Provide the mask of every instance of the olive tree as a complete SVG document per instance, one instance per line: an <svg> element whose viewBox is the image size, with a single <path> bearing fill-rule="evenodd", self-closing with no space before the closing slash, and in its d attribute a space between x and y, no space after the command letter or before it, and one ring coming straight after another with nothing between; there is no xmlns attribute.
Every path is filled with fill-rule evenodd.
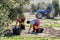
<svg viewBox="0 0 60 40"><path fill-rule="evenodd" d="M59 0L53 0L53 2L52 2L55 12L55 16L59 15L58 14L59 6Z"/></svg>
<svg viewBox="0 0 60 40"><path fill-rule="evenodd" d="M1 13L0 17L0 26L1 30L0 28L0 34L2 30L5 26L3 26L1 25L3 22L7 22L5 20L11 21L9 20L15 20L19 14L20 17L23 13L23 5L27 3L28 3L29 0L0 0L0 15ZM1 22L1 20L2 20L2 21Z"/></svg>

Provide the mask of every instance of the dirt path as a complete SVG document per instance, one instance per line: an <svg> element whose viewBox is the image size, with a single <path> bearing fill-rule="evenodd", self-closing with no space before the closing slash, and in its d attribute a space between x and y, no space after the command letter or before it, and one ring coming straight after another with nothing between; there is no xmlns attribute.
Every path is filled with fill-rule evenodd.
<svg viewBox="0 0 60 40"><path fill-rule="evenodd" d="M37 33L39 34L33 33L28 33L28 31L29 27L25 27L27 28L21 32L21 36L39 36L43 37L47 35L44 33Z"/></svg>
<svg viewBox="0 0 60 40"><path fill-rule="evenodd" d="M39 36L43 37L54 36L60 36L60 28L57 28L55 27L56 28L44 27L44 29L43 33L34 34L30 33L28 33L28 31L29 27L26 27L26 29L22 31L20 36ZM50 20L48 21L45 20L47 19L43 20L40 20L42 25L43 23L44 25L47 24L56 24L54 23L59 24L60 24L59 20L57 23L56 21L54 22ZM36 17L33 15L32 16L27 13L26 15L25 13L26 20L30 20ZM11 24L10 29L12 29L11 25L12 26ZM12 23L13 24L16 22ZM13 27L14 27L14 26L13 25Z"/></svg>
<svg viewBox="0 0 60 40"><path fill-rule="evenodd" d="M39 33L37 34L33 33L32 35L32 33L28 33L28 31L29 27L25 27L27 28L21 32L21 36L35 36L39 37L39 36L43 37L54 36L60 36L60 32L59 34L60 30L60 28L53 28L55 29L47 27L45 30L45 27L43 33ZM48 28L48 29L47 30L47 28ZM45 32L44 33L44 31L45 31ZM59 31L59 32L58 33L58 31ZM52 32L52 33L51 34L51 32ZM54 34L54 32L55 32L55 33ZM55 35L52 35L53 34Z"/></svg>
<svg viewBox="0 0 60 40"><path fill-rule="evenodd" d="M21 35L19 36L29 36L36 37L34 36L39 37L43 37L54 36L60 37L60 28L53 27L53 28L46 26L48 27L43 27L44 31L43 29L43 33L37 33L39 34L33 33L28 33L28 31L29 27L26 27L25 30L21 31ZM14 25L10 27L10 28L12 32L12 28L14 27Z"/></svg>

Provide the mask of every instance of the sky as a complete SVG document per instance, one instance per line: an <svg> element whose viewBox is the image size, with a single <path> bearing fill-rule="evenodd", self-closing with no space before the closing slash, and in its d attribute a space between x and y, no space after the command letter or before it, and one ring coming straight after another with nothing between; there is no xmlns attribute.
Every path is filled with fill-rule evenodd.
<svg viewBox="0 0 60 40"><path fill-rule="evenodd" d="M52 3L52 0L30 0L30 3L34 3L35 4L40 2L51 3ZM60 5L60 0L59 1L59 7Z"/></svg>
<svg viewBox="0 0 60 40"><path fill-rule="evenodd" d="M52 3L52 0L30 0L31 3L35 3L35 4L40 2L51 3Z"/></svg>
<svg viewBox="0 0 60 40"><path fill-rule="evenodd" d="M59 1L59 7L60 5L60 0Z"/></svg>

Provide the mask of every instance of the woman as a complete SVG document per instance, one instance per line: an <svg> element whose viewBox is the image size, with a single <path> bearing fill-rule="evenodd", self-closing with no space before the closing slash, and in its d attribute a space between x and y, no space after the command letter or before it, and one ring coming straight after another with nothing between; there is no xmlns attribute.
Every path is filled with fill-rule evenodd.
<svg viewBox="0 0 60 40"><path fill-rule="evenodd" d="M24 23L25 21L25 17L24 16L20 17L18 20L17 18L16 26L18 21L19 23L20 30L21 29L25 29L25 24Z"/></svg>
<svg viewBox="0 0 60 40"><path fill-rule="evenodd" d="M30 28L28 32L30 32L31 28L33 29L32 32L35 32L36 30L36 33L40 32L40 23L38 19L34 19L26 22L29 23L30 23Z"/></svg>

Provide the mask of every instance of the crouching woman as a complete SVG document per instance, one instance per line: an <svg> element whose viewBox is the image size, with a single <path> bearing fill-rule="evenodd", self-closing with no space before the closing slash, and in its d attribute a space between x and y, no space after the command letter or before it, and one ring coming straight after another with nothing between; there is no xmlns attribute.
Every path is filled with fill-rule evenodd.
<svg viewBox="0 0 60 40"><path fill-rule="evenodd" d="M28 31L29 33L32 27L32 32L34 32L39 33L40 31L40 23L39 19L34 19L26 22L29 23L30 23L30 27Z"/></svg>

